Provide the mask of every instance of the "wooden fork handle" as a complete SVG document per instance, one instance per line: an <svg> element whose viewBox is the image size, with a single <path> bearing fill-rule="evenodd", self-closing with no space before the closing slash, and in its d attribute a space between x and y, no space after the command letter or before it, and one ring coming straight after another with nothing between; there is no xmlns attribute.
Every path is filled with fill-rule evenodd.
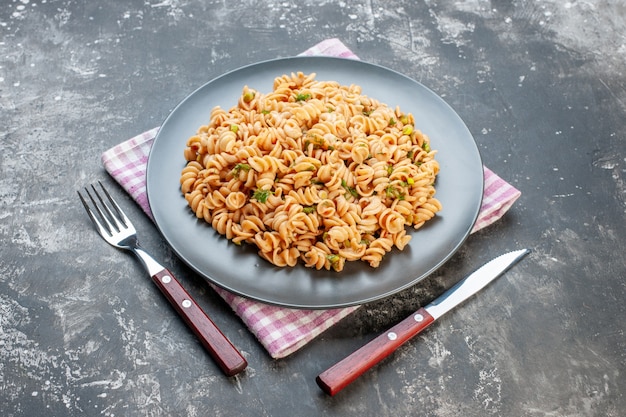
<svg viewBox="0 0 626 417"><path fill-rule="evenodd" d="M228 339L192 298L169 270L165 268L151 277L155 283L182 317L227 376L233 376L244 370L247 366L247 361Z"/></svg>

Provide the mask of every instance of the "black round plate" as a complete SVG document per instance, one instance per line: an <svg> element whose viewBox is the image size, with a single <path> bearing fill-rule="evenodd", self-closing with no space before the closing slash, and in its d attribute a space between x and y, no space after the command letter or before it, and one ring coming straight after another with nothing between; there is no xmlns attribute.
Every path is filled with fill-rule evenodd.
<svg viewBox="0 0 626 417"><path fill-rule="evenodd" d="M167 241L180 258L199 274L214 284L237 294L271 304L308 309L335 308L366 303L389 296L415 284L433 272L454 254L468 236L476 220L481 205L483 189L483 170L480 155L472 135L455 111L438 96L420 83L387 68L355 60L327 57L292 57L258 63L229 72L205 84L182 101L165 120L155 139L149 158L147 170L147 193L156 224ZM187 139L202 125L208 123L211 110L216 104L227 110L235 105L244 85L264 93L271 91L275 77L300 71L307 74L315 72L317 80L333 80L345 85L356 84L362 86L362 93L393 107L398 106L404 111L414 113L416 127L430 137L432 148L437 150L440 169L436 184L437 196L443 206L442 211L422 228L416 231L411 228L412 240L403 251L394 250L386 255L378 268L372 268L362 261L347 262L343 272L319 271L299 265L293 268L278 268L259 257L256 248L251 245L237 246L216 232L206 222L197 219L188 206L180 190L179 178L185 163L183 152Z"/></svg>

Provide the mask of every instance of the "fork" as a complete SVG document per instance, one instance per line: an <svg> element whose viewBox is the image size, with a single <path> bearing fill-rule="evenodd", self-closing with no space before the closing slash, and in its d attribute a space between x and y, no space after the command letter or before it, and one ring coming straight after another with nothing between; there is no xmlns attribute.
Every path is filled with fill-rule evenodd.
<svg viewBox="0 0 626 417"><path fill-rule="evenodd" d="M78 190L78 195L88 214L100 235L106 242L118 248L130 251L137 256L151 277L154 282L185 321L222 370L228 376L233 376L244 370L247 366L247 361L242 355L199 306L169 270L160 264L150 255L139 246L136 229L128 218L99 180L100 192L94 184L84 188L85 197Z"/></svg>

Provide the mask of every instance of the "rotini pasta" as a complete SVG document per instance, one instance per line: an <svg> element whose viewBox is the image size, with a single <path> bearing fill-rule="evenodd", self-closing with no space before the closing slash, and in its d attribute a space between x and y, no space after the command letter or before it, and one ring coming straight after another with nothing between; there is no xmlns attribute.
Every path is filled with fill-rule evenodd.
<svg viewBox="0 0 626 417"><path fill-rule="evenodd" d="M260 256L277 266L295 266L300 260L306 267L341 271L347 261L361 260L377 268L384 256L395 247L401 250L411 241L405 226L420 227L443 208L435 196L434 184L439 168L429 138L415 127L413 116L361 94L361 87L356 85L345 86L333 81L316 81L315 75L298 72L275 78L272 92L263 94L245 85L236 105L227 112L218 106L212 110L209 122L188 139L184 153L187 163L180 176L181 190L189 206L198 218L210 223L215 230L237 244L246 243L256 245Z"/></svg>

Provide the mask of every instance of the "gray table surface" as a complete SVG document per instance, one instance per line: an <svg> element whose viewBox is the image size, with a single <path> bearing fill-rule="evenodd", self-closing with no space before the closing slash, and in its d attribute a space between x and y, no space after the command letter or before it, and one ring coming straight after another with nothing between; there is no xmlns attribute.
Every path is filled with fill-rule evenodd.
<svg viewBox="0 0 626 417"><path fill-rule="evenodd" d="M626 414L626 284L626 8L622 1L400 0L324 1L108 0L104 1L4 0L0 12L0 412L4 416L410 416L620 416ZM501 221L471 236L448 263L423 282L392 297L365 306L286 359L272 360L240 320L202 278L178 261L149 220L104 172L99 155L111 146L160 124L178 102L205 82L229 70L261 60L294 55L331 36L340 39L363 60L392 68L430 87L459 113L476 139L485 164L523 192L521 197ZM99 179L112 188L141 231L143 244L178 275L187 289L247 357L250 367L238 377L226 379L133 258L106 245L94 232L77 198L76 189ZM315 376L423 305L495 254L525 246L532 254L470 302L445 317L333 398L321 392L314 382Z"/></svg>

